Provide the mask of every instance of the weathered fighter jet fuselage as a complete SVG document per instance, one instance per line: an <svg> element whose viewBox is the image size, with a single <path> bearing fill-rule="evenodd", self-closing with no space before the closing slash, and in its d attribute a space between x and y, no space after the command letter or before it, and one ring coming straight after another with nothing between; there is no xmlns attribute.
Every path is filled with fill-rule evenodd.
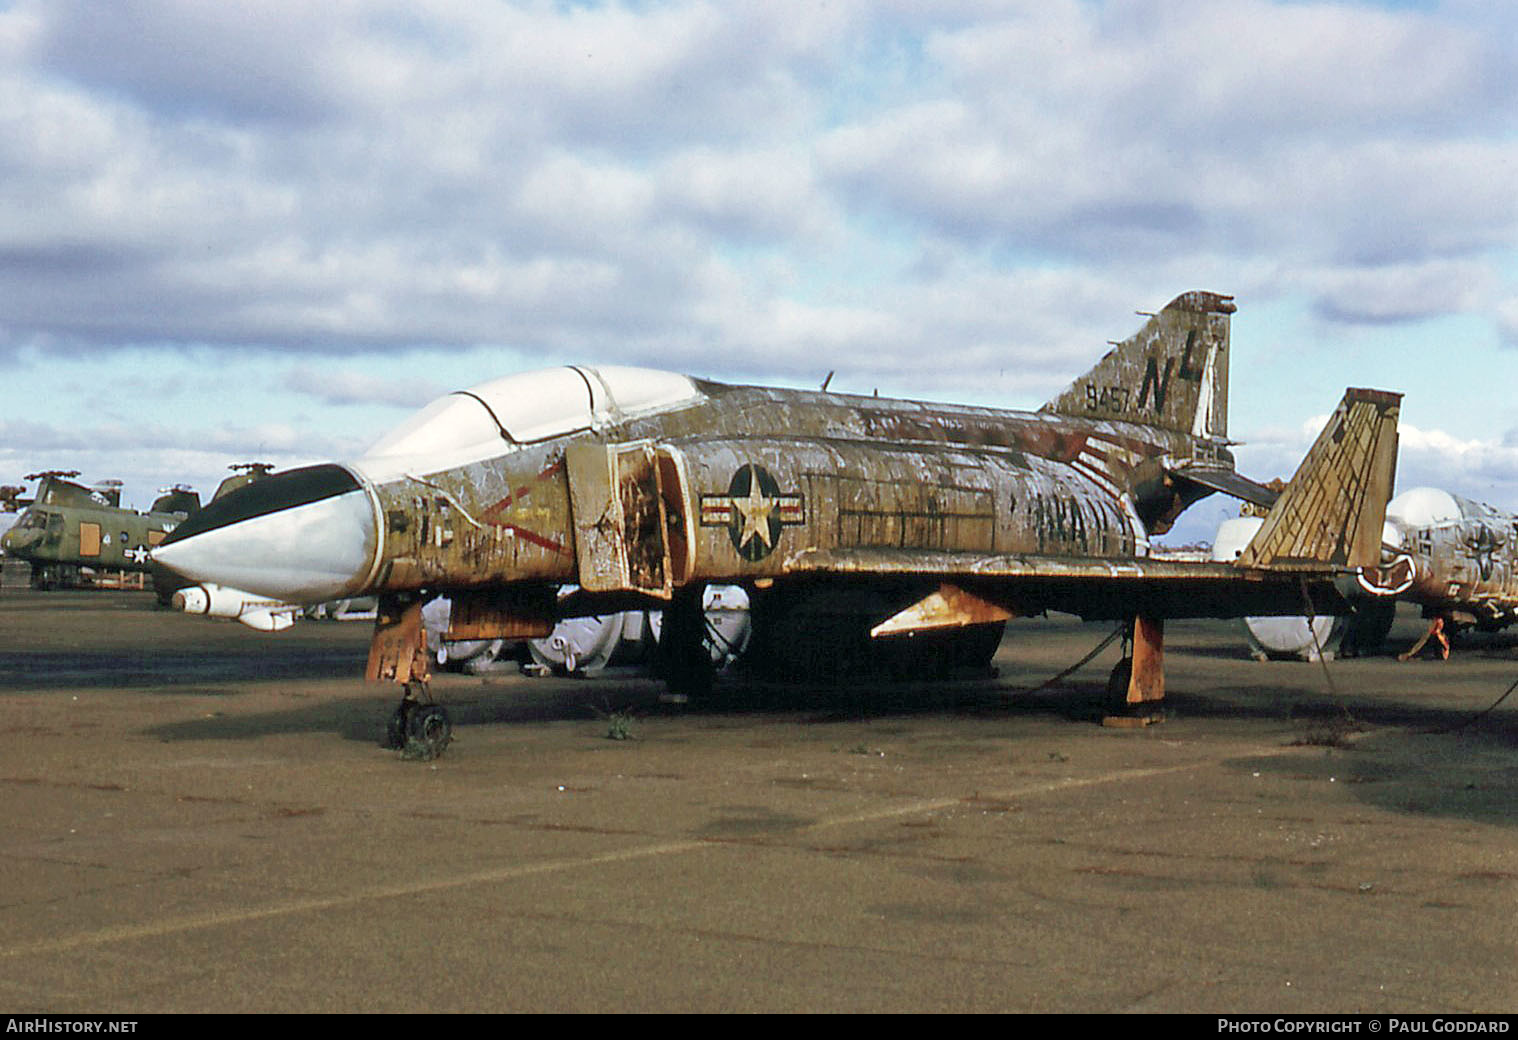
<svg viewBox="0 0 1518 1040"><path fill-rule="evenodd" d="M1377 558L1380 514L1369 536L1361 514L1385 506L1398 395L1353 391L1310 458L1315 490L1297 493L1237 567L1170 571L1148 558L1148 540L1193 501L1217 489L1263 502L1275 496L1234 473L1226 432L1230 298L1199 292L1181 295L1037 413L724 384L648 369L567 367L506 377L441 398L354 461L279 473L216 501L166 539L154 558L189 578L297 603L376 593L383 597L369 675L407 681L418 676L419 595L446 590L455 601L450 639L543 636L561 609L596 613L637 602L667 604L666 642L690 643L703 585L737 583L761 594L753 604L756 635L766 615L793 609L817 588L868 637L991 624L1051 607L1099 617L1178 616L1300 606L1303 593L1292 583L1239 580L1248 568L1351 566ZM769 639L769 650L784 653L794 642L785 634ZM572 583L582 591L563 600L554 591ZM1380 476L1360 479L1372 460ZM706 659L698 644L682 656Z"/></svg>
<svg viewBox="0 0 1518 1040"><path fill-rule="evenodd" d="M1474 627L1492 631L1518 622L1518 516L1435 488L1414 488L1393 498L1387 509L1388 565L1365 575L1366 586L1383 595L1399 595L1419 605L1427 618L1440 618L1450 628Z"/></svg>
<svg viewBox="0 0 1518 1040"><path fill-rule="evenodd" d="M421 587L463 588L517 581L574 582L595 591L638 590L660 598L691 581L741 581L782 575L790 555L803 549L916 548L962 552L1128 557L1142 555L1150 531L1181 495L1165 487L1163 464L1195 458L1197 445L1185 437L1120 423L1077 424L1061 417L948 408L691 381L691 403L650 417L626 419L511 449L495 458L442 471L393 473L389 464L361 459L348 469L370 491L375 527L373 565L359 579L365 591L399 591ZM572 370L590 381L644 378L643 372ZM1207 459L1227 458L1219 447Z"/></svg>
<svg viewBox="0 0 1518 1040"><path fill-rule="evenodd" d="M1149 537L1210 487L1175 477L1187 471L1232 473L1222 420L1228 300L1199 292L1183 298L1192 334L1173 343L1155 335L1151 351L1101 369L1039 414L723 384L650 370L567 368L508 377L443 398L350 464L313 467L278 475L212 505L180 530L158 558L189 576L216 575L249 592L306 601L373 592L571 582L593 591L634 591L665 599L684 583L776 577L799 551L876 548L1108 557L1143 556Z"/></svg>

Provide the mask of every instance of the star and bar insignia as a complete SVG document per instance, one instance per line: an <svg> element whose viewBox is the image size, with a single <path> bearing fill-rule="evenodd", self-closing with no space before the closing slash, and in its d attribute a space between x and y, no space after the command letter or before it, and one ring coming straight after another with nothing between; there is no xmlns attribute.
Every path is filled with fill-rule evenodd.
<svg viewBox="0 0 1518 1040"><path fill-rule="evenodd" d="M775 549L783 527L805 524L804 497L795 493L782 493L774 477L762 466L750 463L740 467L734 475L725 495L703 494L700 500L700 524L704 527L726 527L734 547L742 558L752 563L762 559Z"/></svg>

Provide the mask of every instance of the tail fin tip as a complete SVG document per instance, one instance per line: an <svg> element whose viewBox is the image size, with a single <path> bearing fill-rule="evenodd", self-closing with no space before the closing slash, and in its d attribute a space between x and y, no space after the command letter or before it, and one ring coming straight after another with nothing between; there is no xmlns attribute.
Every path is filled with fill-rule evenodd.
<svg viewBox="0 0 1518 1040"><path fill-rule="evenodd" d="M1202 290L1195 290L1177 295L1163 310L1183 310L1203 314L1219 314L1230 315L1236 312L1237 308L1232 295Z"/></svg>
<svg viewBox="0 0 1518 1040"><path fill-rule="evenodd" d="M1099 362L1043 407L1043 411L1075 418L1141 423L1202 438L1226 438L1229 326L1236 307L1232 296L1201 290L1182 293L1146 321L1142 329L1111 349Z"/></svg>

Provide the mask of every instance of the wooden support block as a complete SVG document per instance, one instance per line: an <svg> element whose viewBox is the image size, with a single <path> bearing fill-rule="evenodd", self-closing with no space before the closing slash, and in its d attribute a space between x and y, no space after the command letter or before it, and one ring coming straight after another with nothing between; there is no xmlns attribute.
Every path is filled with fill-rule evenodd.
<svg viewBox="0 0 1518 1040"><path fill-rule="evenodd" d="M1137 729L1165 721L1162 713L1153 713L1145 715L1111 715L1103 717L1102 726L1110 728Z"/></svg>
<svg viewBox="0 0 1518 1040"><path fill-rule="evenodd" d="M1137 617L1133 627L1133 662L1126 700L1129 705L1161 701L1165 692L1163 668L1163 620Z"/></svg>

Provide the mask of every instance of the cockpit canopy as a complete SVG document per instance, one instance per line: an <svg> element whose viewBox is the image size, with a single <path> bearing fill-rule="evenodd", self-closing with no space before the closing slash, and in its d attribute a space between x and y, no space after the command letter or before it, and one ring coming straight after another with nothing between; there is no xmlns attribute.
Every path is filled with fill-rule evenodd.
<svg viewBox="0 0 1518 1040"><path fill-rule="evenodd" d="M1462 521L1486 518L1487 514L1498 515L1492 507L1432 487L1417 487L1401 493L1389 502L1387 508L1387 520L1404 527L1413 528L1445 525Z"/></svg>
<svg viewBox="0 0 1518 1040"><path fill-rule="evenodd" d="M366 476L381 482L409 473L433 472L489 458L511 448L613 423L628 418L696 403L703 395L687 376L662 371L619 366L596 368L570 366L511 375L439 398L374 444L359 461Z"/></svg>

